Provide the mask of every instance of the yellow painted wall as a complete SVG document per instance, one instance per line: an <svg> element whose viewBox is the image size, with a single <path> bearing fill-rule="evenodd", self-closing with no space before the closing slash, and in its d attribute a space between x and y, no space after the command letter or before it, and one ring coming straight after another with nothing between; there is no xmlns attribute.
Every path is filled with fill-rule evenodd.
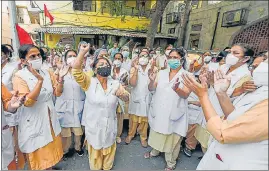
<svg viewBox="0 0 269 171"><path fill-rule="evenodd" d="M55 48L57 43L58 43L59 39L60 41L61 35L59 34L45 34L45 38L44 43L50 48Z"/></svg>
<svg viewBox="0 0 269 171"><path fill-rule="evenodd" d="M64 8L60 8L56 10L50 11L51 14L54 18L53 25L50 27L56 27L85 26L98 27L102 28L113 29L132 30L135 31L146 30L150 23L150 19L145 17L129 16L121 17L123 16L112 16L108 13L101 13L101 0L96 0L96 12L76 11L73 10L73 4L71 3L66 6L66 2L63 2ZM45 36L48 47L53 48L57 45L56 44L60 39L61 35L55 34L49 34L45 34ZM148 10L153 7L157 0L151 0L146 2L146 7ZM136 7L136 1L127 1L125 6L132 7ZM79 43L80 37L87 37L87 35L83 36L75 36L76 45ZM40 13L40 25L44 25L42 18L44 17ZM45 24L50 25L48 17ZM52 41L48 40L50 35L51 35ZM49 10L54 7L48 7ZM60 1L56 2L60 4Z"/></svg>

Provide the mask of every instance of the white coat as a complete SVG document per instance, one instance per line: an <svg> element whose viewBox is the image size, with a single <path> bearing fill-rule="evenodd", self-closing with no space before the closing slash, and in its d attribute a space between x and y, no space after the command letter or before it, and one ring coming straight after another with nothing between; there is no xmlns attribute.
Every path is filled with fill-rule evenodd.
<svg viewBox="0 0 269 171"><path fill-rule="evenodd" d="M50 122L49 118L48 109L50 112L50 117L53 129L55 136L59 136L61 129L54 106L52 99L53 89L51 80L49 72L46 70L40 70L40 74L44 79L42 87L40 93L36 102L33 107L29 107L21 106L21 113L18 128L18 142L20 150L24 153L29 153L33 152L38 149L45 146L54 140L51 134ZM33 74L29 72L27 68L24 68L16 73L16 75L23 79L27 84L31 92L34 88L38 80Z"/></svg>
<svg viewBox="0 0 269 171"><path fill-rule="evenodd" d="M81 122L84 105L85 99L86 96L84 91L81 88L79 84L78 84L70 73L68 73L64 78L64 82L62 95L56 99L55 109L57 113L58 119L60 123L61 127L67 128L80 127L81 127Z"/></svg>
<svg viewBox="0 0 269 171"><path fill-rule="evenodd" d="M191 104L188 104L188 115L189 117L188 124L201 124L202 120L202 117L199 115L202 115L202 111L201 107ZM194 94L196 93L191 92L188 98L188 102L191 101L198 101L199 103L199 98Z"/></svg>
<svg viewBox="0 0 269 171"><path fill-rule="evenodd" d="M18 65L17 67L18 62L14 62L10 63L7 63L2 69L2 82L7 88L10 92L13 91L13 87L12 80L14 74L17 70ZM19 112L20 110L19 108L17 112L13 114L6 111L4 111L4 116L5 114L6 121L9 126L14 126L18 125L19 116Z"/></svg>
<svg viewBox="0 0 269 171"><path fill-rule="evenodd" d="M132 62L131 59L127 58L126 61L123 61L121 68L123 68L127 70L129 72L131 69Z"/></svg>
<svg viewBox="0 0 269 171"><path fill-rule="evenodd" d="M117 129L117 121L116 110L118 102L118 98L114 95L120 85L119 81L113 79L108 77L107 85L107 89L105 92L98 79L93 77L90 84L89 88L86 92L86 96L84 109L83 114L82 125L85 125L85 132L86 138L88 142L94 149L98 150L103 148L107 148L114 144L116 139Z"/></svg>
<svg viewBox="0 0 269 171"><path fill-rule="evenodd" d="M236 87L235 87L239 80L240 81L243 77L250 76L251 76L251 74L248 68L248 66L249 65L245 64L241 66L228 74L227 76L231 77L231 83L229 89L227 91L227 95L230 96L231 96L234 91ZM229 66L225 64L220 67L220 68L226 75L229 69ZM234 97L233 100L235 99Z"/></svg>
<svg viewBox="0 0 269 171"><path fill-rule="evenodd" d="M156 132L163 134L168 135L175 133L181 136L185 137L188 129L188 100L180 97L172 88L177 78L179 78L180 84L183 88L182 78L182 74L187 72L182 68L174 77L170 82L169 79L169 70L162 70L159 72L159 76L156 90L154 94L150 105L149 120L150 127Z"/></svg>
<svg viewBox="0 0 269 171"><path fill-rule="evenodd" d="M268 140L263 141L254 143L248 143L226 144L222 144L215 140L214 140L209 147L209 148L205 155L199 164L196 170L268 170ZM264 100L268 98L268 87L262 87L251 93L244 94L237 98L233 103L235 110L228 116L227 120L234 120L259 103ZM221 161L216 158L217 153L223 161Z"/></svg>
<svg viewBox="0 0 269 171"><path fill-rule="evenodd" d="M148 75L148 71L150 68L151 67L149 63L146 68L144 72L142 68L139 64L139 66L137 78L137 82L136 86L131 89L131 94L129 102L129 108L128 112L129 114L133 114L137 116L146 117L148 116L149 105L150 101L150 92L148 89L148 85L150 81Z"/></svg>
<svg viewBox="0 0 269 171"><path fill-rule="evenodd" d="M116 80L120 81L121 76L126 73L127 73L128 77L127 75L127 81L129 78L129 74L127 70L121 67L120 70L120 72L116 79ZM125 111L125 102L120 99L118 99L119 101L119 105L120 103L121 110L123 113L124 114L128 114L126 112L128 111ZM112 72L111 72L113 75L113 66L112 68Z"/></svg>
<svg viewBox="0 0 269 171"><path fill-rule="evenodd" d="M14 146L12 134L9 128L3 113L4 112L3 108L3 104L1 104L2 115L1 117L2 121L1 124L2 136L1 140L2 140L1 144L2 160L2 170L6 169L10 163L11 163L14 158Z"/></svg>

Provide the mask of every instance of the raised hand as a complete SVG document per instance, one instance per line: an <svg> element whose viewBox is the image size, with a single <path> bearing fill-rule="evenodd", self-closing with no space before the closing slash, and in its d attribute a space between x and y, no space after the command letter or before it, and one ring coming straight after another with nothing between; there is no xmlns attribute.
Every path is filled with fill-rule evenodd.
<svg viewBox="0 0 269 171"><path fill-rule="evenodd" d="M199 97L209 96L208 95L208 87L206 77L203 77L201 81L201 84L196 81L193 75L185 74L184 73L182 77L184 81L184 85L192 91Z"/></svg>
<svg viewBox="0 0 269 171"><path fill-rule="evenodd" d="M214 71L209 71L207 75L208 84L211 84L209 85L214 86Z"/></svg>
<svg viewBox="0 0 269 171"><path fill-rule="evenodd" d="M120 81L124 86L127 79L128 75L129 74L125 73L121 75L123 76L120 77Z"/></svg>
<svg viewBox="0 0 269 171"><path fill-rule="evenodd" d="M11 111L9 112L13 112L15 111L21 106L23 105L21 104L24 104L26 97L26 93L25 95L20 97L18 94L20 93L17 91L16 91L12 97L9 104L9 109L7 109Z"/></svg>
<svg viewBox="0 0 269 171"><path fill-rule="evenodd" d="M133 67L136 69L138 69L139 65L139 58L135 58L137 59L134 59L131 65Z"/></svg>
<svg viewBox="0 0 269 171"><path fill-rule="evenodd" d="M229 87L231 82L231 78L225 75L221 70L217 70L214 75L214 88L217 94L218 93L226 93L226 91L227 91Z"/></svg>
<svg viewBox="0 0 269 171"><path fill-rule="evenodd" d="M175 92L178 88L180 83L179 78L177 78L172 88Z"/></svg>
<svg viewBox="0 0 269 171"><path fill-rule="evenodd" d="M33 68L32 69L32 64L28 63L27 64L27 68L38 80L43 81L44 80L42 76Z"/></svg>
<svg viewBox="0 0 269 171"><path fill-rule="evenodd" d="M244 93L248 92L252 92L256 90L257 88L257 87L254 83L254 81L248 81L244 83L243 84L241 87L241 88Z"/></svg>
<svg viewBox="0 0 269 171"><path fill-rule="evenodd" d="M59 72L59 77L62 78L67 74L70 68L70 66L69 65L66 65L62 66L62 67Z"/></svg>
<svg viewBox="0 0 269 171"><path fill-rule="evenodd" d="M82 44L80 47L79 53L80 53L84 56L88 51L89 53L90 46L89 42L88 44Z"/></svg>

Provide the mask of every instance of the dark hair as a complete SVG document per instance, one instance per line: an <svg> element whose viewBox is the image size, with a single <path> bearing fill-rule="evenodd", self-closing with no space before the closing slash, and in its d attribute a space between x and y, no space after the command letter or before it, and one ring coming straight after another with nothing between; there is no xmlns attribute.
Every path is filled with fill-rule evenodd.
<svg viewBox="0 0 269 171"><path fill-rule="evenodd" d="M67 50L64 55L65 62L67 59L67 54L70 52L74 52L77 56L77 52L75 50L69 49L71 50Z"/></svg>
<svg viewBox="0 0 269 171"><path fill-rule="evenodd" d="M9 44L3 44L5 46L9 46L14 52L13 46Z"/></svg>
<svg viewBox="0 0 269 171"><path fill-rule="evenodd" d="M239 46L243 49L244 53L244 56L248 56L253 57L254 55L254 51L253 51L251 46L247 44L243 43L238 43L233 45L234 46Z"/></svg>
<svg viewBox="0 0 269 171"><path fill-rule="evenodd" d="M165 50L170 46L174 47L173 46L172 44L169 44L165 46Z"/></svg>
<svg viewBox="0 0 269 171"><path fill-rule="evenodd" d="M2 52L7 55L9 55L10 51L6 46L7 45L1 45L1 52Z"/></svg>
<svg viewBox="0 0 269 171"><path fill-rule="evenodd" d="M145 54L146 52L149 58L149 52L141 51L140 51L138 55L139 57L140 55L140 54L144 52Z"/></svg>
<svg viewBox="0 0 269 171"><path fill-rule="evenodd" d="M122 53L115 53L113 57L114 60L115 58L115 56L119 54L121 57L122 60L123 58L123 57Z"/></svg>
<svg viewBox="0 0 269 171"><path fill-rule="evenodd" d="M231 49L231 47L226 47L222 50L224 51L228 49Z"/></svg>
<svg viewBox="0 0 269 171"><path fill-rule="evenodd" d="M41 48L39 49L40 53L41 57L42 57L42 61L44 61L48 58L47 57L43 49Z"/></svg>
<svg viewBox="0 0 269 171"><path fill-rule="evenodd" d="M95 58L94 62L93 63L93 70L97 69L96 68L96 66L100 59L102 59L106 60L109 66L111 67L110 61L106 58L102 57L98 57L100 58ZM96 77L96 74L94 73L93 77Z"/></svg>
<svg viewBox="0 0 269 171"><path fill-rule="evenodd" d="M94 55L94 51L95 52L92 48L90 48L89 53L90 55Z"/></svg>
<svg viewBox="0 0 269 171"><path fill-rule="evenodd" d="M181 65L185 70L186 68L186 61L185 54L186 56L185 49L181 47L180 48L176 48L172 49L170 53L169 54L169 55L173 52L179 53L177 54L181 56L181 64L183 65Z"/></svg>
<svg viewBox="0 0 269 171"><path fill-rule="evenodd" d="M39 50L40 52L40 49L36 46L32 44L25 44L21 46L18 51L19 53L19 58L21 59L25 59L28 52L33 48L35 48Z"/></svg>

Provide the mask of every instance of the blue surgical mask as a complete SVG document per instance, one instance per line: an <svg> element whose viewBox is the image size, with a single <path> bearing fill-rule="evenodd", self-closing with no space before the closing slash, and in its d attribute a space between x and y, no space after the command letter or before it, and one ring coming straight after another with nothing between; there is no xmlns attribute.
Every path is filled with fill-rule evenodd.
<svg viewBox="0 0 269 171"><path fill-rule="evenodd" d="M169 67L172 69L176 69L181 66L181 63L179 59L169 59L168 62Z"/></svg>
<svg viewBox="0 0 269 171"><path fill-rule="evenodd" d="M124 58L130 57L129 56L129 52L127 51L123 51L122 54Z"/></svg>

